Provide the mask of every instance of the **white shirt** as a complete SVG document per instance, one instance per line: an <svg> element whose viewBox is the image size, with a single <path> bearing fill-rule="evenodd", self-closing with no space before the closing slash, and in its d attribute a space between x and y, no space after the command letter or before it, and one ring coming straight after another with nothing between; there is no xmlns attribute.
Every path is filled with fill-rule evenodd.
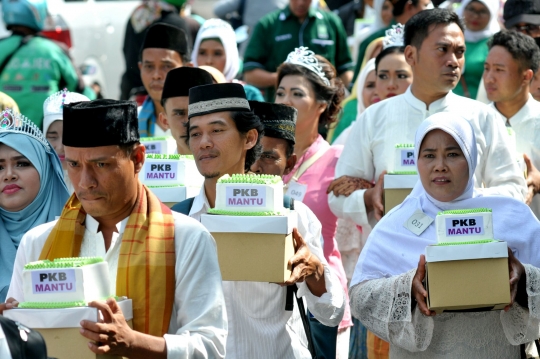
<svg viewBox="0 0 540 359"><path fill-rule="evenodd" d="M294 312L285 311L286 288L270 283L230 281L223 281L223 287L229 322L229 328L226 351L228 359L243 359L312 358L307 348L307 341L299 312L295 302ZM344 293L338 278L331 270L325 258L320 243L322 226L313 213L302 203L295 200L294 204L298 217L298 230L308 245L311 252L320 260L324 267L324 273L327 292L320 297L314 296L309 290L305 282L297 283L299 297L304 297L310 312L322 323L329 326L338 326L343 316L345 308ZM194 201L190 213L190 217L200 220L201 214L207 213L210 207L205 194L204 187Z"/></svg>
<svg viewBox="0 0 540 359"><path fill-rule="evenodd" d="M168 334L164 334L168 358L224 358L227 329L227 322L215 241L201 224L183 215L173 212L175 223L175 248L176 256L175 271L176 285L174 303ZM102 233L98 231L99 224L92 216L86 215L86 227L81 247L80 256L102 256L108 263L109 268L111 293L116 293L116 279L122 234L127 223L127 218L117 224L118 233L113 233L112 243L106 252ZM15 261L14 270L8 294L20 302L25 301L22 286L22 271L25 264L38 260L43 246L57 221L53 221L34 228L25 234L21 240Z"/></svg>
<svg viewBox="0 0 540 359"><path fill-rule="evenodd" d="M535 167L540 169L540 102L536 101L529 93L529 99L523 107L513 116L507 121L514 131L516 136L516 150L518 154L527 154ZM540 218L540 196L536 195L533 200L530 206L537 218ZM496 110L494 103L489 105ZM508 120L501 114L500 114L503 119Z"/></svg>
<svg viewBox="0 0 540 359"><path fill-rule="evenodd" d="M336 178L347 175L375 181L384 170L391 171L393 166L395 145L399 143L414 143L416 131L420 123L432 114L445 111L461 115L471 123L476 136L478 151L478 165L475 172L476 187L483 187L482 192L487 195L504 195L523 201L527 193L526 182L510 149L507 132L497 113L487 106L477 101L456 95L450 91L445 97L434 102L426 109L425 103L416 98L409 88L404 94L383 101L371 106L353 123L350 136L338 161L335 173ZM364 201L364 190L359 190L352 193L349 197L329 195L329 205L333 213L340 218L350 219L361 226L368 224L375 225L374 218L368 218Z"/></svg>

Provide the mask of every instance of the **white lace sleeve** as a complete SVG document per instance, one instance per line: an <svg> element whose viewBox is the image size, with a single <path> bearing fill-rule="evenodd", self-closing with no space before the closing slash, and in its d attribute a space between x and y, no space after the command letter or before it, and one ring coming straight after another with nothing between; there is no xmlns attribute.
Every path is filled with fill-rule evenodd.
<svg viewBox="0 0 540 359"><path fill-rule="evenodd" d="M508 312L501 311L500 317L503 327L504 332L509 342L513 345L517 345L530 342L540 337L540 269L528 264L524 264L526 277L526 287L528 298L528 308L524 308L515 303Z"/></svg>
<svg viewBox="0 0 540 359"><path fill-rule="evenodd" d="M357 318L372 332L383 339L410 352L425 351L431 342L434 326L432 318L424 316L417 310L411 311L411 290L412 280L416 272L416 269L397 276L372 280L357 285L352 288L350 293L352 314Z"/></svg>

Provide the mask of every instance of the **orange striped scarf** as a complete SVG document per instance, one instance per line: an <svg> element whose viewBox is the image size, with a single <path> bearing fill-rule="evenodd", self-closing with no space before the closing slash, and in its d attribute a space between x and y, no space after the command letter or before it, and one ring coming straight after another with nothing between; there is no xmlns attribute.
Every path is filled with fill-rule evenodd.
<svg viewBox="0 0 540 359"><path fill-rule="evenodd" d="M175 285L175 265L174 220L170 209L162 204L145 186L139 185L139 195L122 236L117 274L116 295L125 296L133 300L133 322L135 330L155 336L162 336L167 333L173 309ZM86 213L74 193L64 207L60 218L50 234L41 252L40 259L50 259L79 256L81 246L85 230L85 222Z"/></svg>

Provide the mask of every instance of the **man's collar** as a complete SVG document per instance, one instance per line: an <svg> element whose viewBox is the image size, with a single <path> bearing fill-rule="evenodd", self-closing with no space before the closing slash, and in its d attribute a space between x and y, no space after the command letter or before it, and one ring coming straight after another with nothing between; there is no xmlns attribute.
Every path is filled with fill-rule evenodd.
<svg viewBox="0 0 540 359"><path fill-rule="evenodd" d="M196 213L207 213L210 208L210 206L207 197L206 197L204 185L203 185L198 195L195 197L189 214Z"/></svg>
<svg viewBox="0 0 540 359"><path fill-rule="evenodd" d="M411 89L412 86L409 87L404 94L406 101L412 106L423 112L428 111L433 113L439 109L447 107L449 99L454 95L451 91L447 93L444 97L431 103L428 109L425 103L414 96Z"/></svg>
<svg viewBox="0 0 540 359"><path fill-rule="evenodd" d="M99 222L91 216L87 214L86 216L85 223L86 230L91 231L94 235L98 233L99 226ZM128 216L120 222L116 224L117 231L120 235L121 234L123 233L126 227L129 217L130 216Z"/></svg>

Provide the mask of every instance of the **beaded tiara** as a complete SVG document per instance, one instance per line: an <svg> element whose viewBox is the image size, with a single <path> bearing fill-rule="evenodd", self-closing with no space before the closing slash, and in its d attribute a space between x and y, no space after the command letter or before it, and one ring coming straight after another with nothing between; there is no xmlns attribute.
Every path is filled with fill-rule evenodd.
<svg viewBox="0 0 540 359"><path fill-rule="evenodd" d="M7 109L1 112L0 121L0 134L6 132L23 134L31 137L35 139L41 143L45 148L46 152L51 152L52 148L40 129L30 120L26 117L20 114L14 113L11 109Z"/></svg>
<svg viewBox="0 0 540 359"><path fill-rule="evenodd" d="M310 70L320 77L327 86L330 86L330 82L324 73L313 51L309 50L306 46L297 48L287 56L285 63L290 63L302 66Z"/></svg>
<svg viewBox="0 0 540 359"><path fill-rule="evenodd" d="M384 39L383 40L383 50L390 47L400 47L404 46L404 27L401 23L396 25L392 25L391 29L386 30Z"/></svg>

